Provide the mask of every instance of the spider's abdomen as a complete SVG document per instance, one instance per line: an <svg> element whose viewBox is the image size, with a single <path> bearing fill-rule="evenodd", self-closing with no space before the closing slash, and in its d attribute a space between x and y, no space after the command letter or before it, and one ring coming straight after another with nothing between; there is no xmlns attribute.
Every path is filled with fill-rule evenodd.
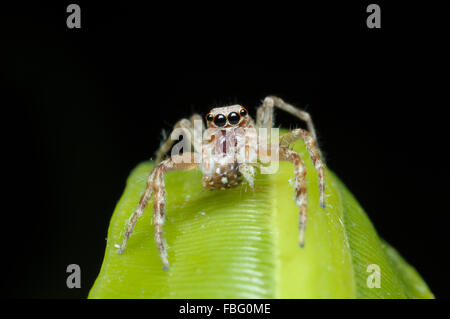
<svg viewBox="0 0 450 319"><path fill-rule="evenodd" d="M203 175L202 183L204 188L212 190L232 188L238 186L242 182L241 175L239 171L239 166L236 162L231 164L223 165L215 165L212 175Z"/></svg>

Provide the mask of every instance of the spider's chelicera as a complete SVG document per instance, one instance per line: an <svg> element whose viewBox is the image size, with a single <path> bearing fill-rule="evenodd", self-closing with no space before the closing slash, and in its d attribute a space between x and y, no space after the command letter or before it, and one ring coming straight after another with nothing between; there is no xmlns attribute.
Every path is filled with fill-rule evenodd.
<svg viewBox="0 0 450 319"><path fill-rule="evenodd" d="M255 168L259 168L262 173L274 173L263 164L269 159L276 164L280 161L288 161L294 164L294 179L295 201L299 209L299 242L300 248L304 246L307 207L306 170L303 160L295 151L288 147L298 139L303 139L309 154L318 173L320 196L320 206L325 209L324 192L324 170L316 140L316 136L313 124L309 114L287 103L278 97L270 96L265 98L262 106L258 108L255 122L243 106L237 105L213 108L205 117L207 126L206 130L201 116L197 114L192 115L190 119L183 119L177 122L171 135L161 146L157 153L154 168L149 175L146 188L135 211L130 217L122 243L117 249L122 253L137 221L142 214L152 195L154 203L153 212L153 222L156 242L164 269L169 269L169 264L162 229L165 216L165 193L164 174L169 171L180 171L199 168L203 174L202 181L203 187L210 190L231 188L238 186L244 179L252 189L254 184ZM300 129L295 129L279 137L277 129L272 128L274 107L279 108L306 122L308 130ZM183 137L183 143L189 143L183 147L183 154L174 143L181 133ZM172 148L172 152L170 158L162 159Z"/></svg>

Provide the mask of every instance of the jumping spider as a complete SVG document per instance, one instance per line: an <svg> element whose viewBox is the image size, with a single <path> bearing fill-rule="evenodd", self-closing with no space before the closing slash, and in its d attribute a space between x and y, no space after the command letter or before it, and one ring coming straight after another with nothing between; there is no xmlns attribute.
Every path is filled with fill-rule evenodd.
<svg viewBox="0 0 450 319"><path fill-rule="evenodd" d="M206 115L207 128L211 133L209 139L202 138L205 129L201 116L197 114L192 115L190 119L182 119L175 125L174 129L181 129L195 137L191 142L194 152L201 155L200 161L193 161L185 162L179 160L179 155L174 155L162 161L165 154L171 150L174 140L169 137L158 150L154 168L149 175L146 188L135 211L131 216L121 245L115 245L121 254L124 250L128 240L138 219L142 214L153 193L154 197L154 211L153 220L155 239L163 265L164 269L168 270L169 264L162 229L165 216L165 193L164 174L169 171L180 171L200 168L203 174L202 183L206 189L221 189L235 187L244 179L253 188L255 167L261 168L260 162L244 162L238 158L239 150L235 152L227 152L226 148L239 148L237 141L244 137L242 129L272 128L274 107L280 108L306 122L308 130L296 129L280 136L278 145L279 161L288 161L294 164L294 176L295 200L300 212L299 225L299 242L300 248L304 246L307 207L306 170L303 160L295 151L288 147L302 137L319 177L320 207L325 208L324 193L324 170L316 140L316 135L310 115L306 112L286 103L278 97L270 96L265 98L262 105L257 110L256 124L252 119L245 108L239 105L214 108ZM246 148L257 152L268 146L255 143L242 145ZM228 156L232 156L231 161L222 161ZM187 152L184 156L196 156L191 152ZM194 126L194 121L202 123Z"/></svg>

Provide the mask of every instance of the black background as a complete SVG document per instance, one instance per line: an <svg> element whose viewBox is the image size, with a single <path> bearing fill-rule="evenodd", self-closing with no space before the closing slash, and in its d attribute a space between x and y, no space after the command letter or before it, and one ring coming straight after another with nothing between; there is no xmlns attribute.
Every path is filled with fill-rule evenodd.
<svg viewBox="0 0 450 319"><path fill-rule="evenodd" d="M129 172L140 162L151 158L161 142L161 130L169 131L176 121L195 112L205 114L211 107L235 103L244 104L252 114L266 94L274 94L311 112L328 165L343 180L365 209L380 235L392 245L418 270L437 297L448 297L446 266L448 217L446 179L448 175L443 138L446 132L444 109L449 105L444 90L448 88L446 64L434 14L440 11L439 7L413 8L407 5L395 7L382 4L382 30L368 30L365 25L367 3L344 5L321 4L317 7L244 7L218 3L217 7L170 4L168 8L138 5L92 4L77 2L81 7L83 28L69 30L66 26L66 3L55 5L26 5L6 11L2 19L3 85L4 158L10 163L3 166L8 194L4 200L3 217L3 295L16 298L85 298L98 273L103 257L107 227L114 207L122 192ZM82 288L69 290L65 284L67 264L78 263L82 270ZM290 116L277 112L277 124L286 127L302 126Z"/></svg>

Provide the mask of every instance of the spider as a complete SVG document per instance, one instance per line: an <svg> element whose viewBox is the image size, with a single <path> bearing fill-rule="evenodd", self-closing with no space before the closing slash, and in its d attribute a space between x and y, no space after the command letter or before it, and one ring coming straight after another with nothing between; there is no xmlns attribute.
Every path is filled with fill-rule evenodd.
<svg viewBox="0 0 450 319"><path fill-rule="evenodd" d="M311 118L309 114L285 102L280 97L268 96L264 100L262 105L257 109L256 124L245 108L240 105L213 108L206 116L207 129L206 130L201 116L197 114L192 115L190 119L182 119L175 124L174 130L180 130L195 138L189 142L195 152L185 152L181 155L174 155L163 160L164 155L171 150L175 141L169 137L161 146L156 155L155 166L148 177L145 190L141 197L136 209L129 219L121 246L117 245L119 254L123 252L135 225L153 194L153 223L155 240L163 266L166 271L169 267L168 256L162 230L165 217L165 196L166 192L164 180L165 173L171 171L184 171L198 168L202 170L202 183L204 188L212 190L236 187L244 180L253 188L255 168L261 168L261 164L256 161L249 161L239 155L249 151L257 152L268 148L267 143L239 143L246 138L245 129L266 129L270 132L273 125L273 117L274 107L281 109L306 122L308 130L296 129L280 136L278 144L278 160L294 163L294 179L295 201L299 209L299 246L304 248L304 242L307 210L306 169L302 158L293 150L288 147L298 139L303 139L319 177L320 206L325 209L324 190L324 170L319 149L316 143L316 134ZM192 157L201 159L193 162ZM182 161L181 156L190 160Z"/></svg>

